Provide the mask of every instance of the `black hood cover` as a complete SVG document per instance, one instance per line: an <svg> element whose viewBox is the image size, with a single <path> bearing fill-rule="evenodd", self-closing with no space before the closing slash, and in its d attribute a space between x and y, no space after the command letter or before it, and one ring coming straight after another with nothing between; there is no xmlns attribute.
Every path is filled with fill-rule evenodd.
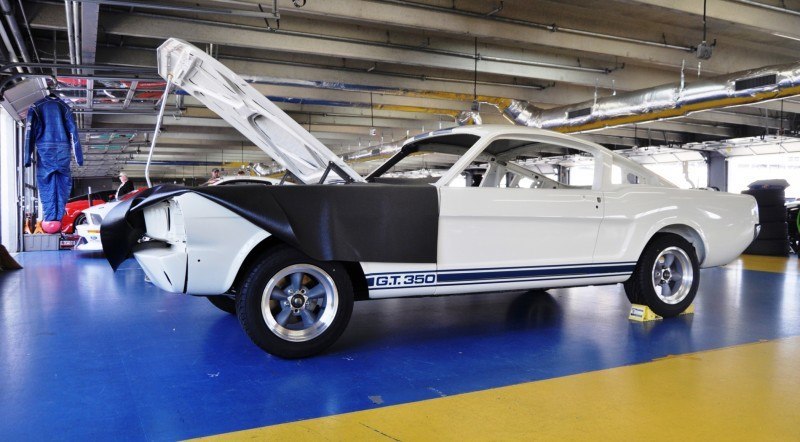
<svg viewBox="0 0 800 442"><path fill-rule="evenodd" d="M146 190L130 200L122 202L103 219L101 239L106 258L115 270L127 258L145 231L143 209L156 203L187 192L196 193L228 209L267 231L275 237L317 260L328 261L436 263L438 226L438 192L434 186L398 186L374 184L271 186L243 184L197 188L165 185ZM220 241L225 241L224 232L220 232Z"/></svg>

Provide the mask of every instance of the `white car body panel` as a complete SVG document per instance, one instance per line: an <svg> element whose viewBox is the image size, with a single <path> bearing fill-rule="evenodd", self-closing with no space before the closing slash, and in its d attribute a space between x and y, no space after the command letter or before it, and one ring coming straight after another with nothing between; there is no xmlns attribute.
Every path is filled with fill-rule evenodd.
<svg viewBox="0 0 800 442"><path fill-rule="evenodd" d="M166 241L171 247L147 249L135 252L134 256L142 266L154 284L167 291L200 295L214 295L224 293L231 287L240 267L251 250L268 237L269 233L227 209L195 193L187 193L178 196L168 202L160 203L144 210L148 236L153 239ZM163 263L171 263L169 270L165 268L166 278L155 271L148 271L148 267L160 268Z"/></svg>
<svg viewBox="0 0 800 442"><path fill-rule="evenodd" d="M538 267L591 264L603 209L598 201L602 193L587 189L559 189L491 188L455 188L441 187L440 192L440 206L438 260L439 283L436 294L485 291L487 286L501 284L509 289L539 287L532 285L509 284L513 281L519 282L552 279L553 273L537 271ZM569 244L564 243L564 236L571 236ZM494 272L495 277L487 276L486 271Z"/></svg>
<svg viewBox="0 0 800 442"><path fill-rule="evenodd" d="M438 249L435 263L360 262L371 298L380 298L590 285L623 282L629 277L646 244L659 232L678 233L694 244L702 267L722 265L735 259L753 239L759 216L753 197L678 188L644 167L598 145L553 132L522 126L465 126L418 136L405 144L448 134L470 134L480 137L435 184L439 196ZM228 293L245 259L270 233L206 198L190 192L145 209L147 234L166 243L168 247L143 249L133 253L155 284L165 290L200 295ZM159 50L159 70L162 76L172 75L178 85L211 108L304 182L318 182L332 162L357 181L364 181L340 159L273 104L220 63L186 42L170 39ZM557 185L553 188L521 188L485 187L448 188L477 158L497 167L515 160L512 147L489 159L486 147L496 140L524 141L517 145L521 150L539 143L581 151L595 161L591 186L584 188ZM626 183L615 183L614 172L618 168ZM486 174L497 179L502 174Z"/></svg>
<svg viewBox="0 0 800 442"><path fill-rule="evenodd" d="M424 296L434 294L436 283L436 263L386 263L364 262L361 265L366 278L369 289L369 297L377 299L410 296Z"/></svg>
<svg viewBox="0 0 800 442"><path fill-rule="evenodd" d="M737 257L754 239L753 225L758 223L758 213L751 197L744 195L696 190L687 190L645 186L641 187L631 186L605 192L606 215L601 226L595 257L596 261L615 261L636 260L647 241L657 232L669 226L684 226L691 229L702 243L695 244L701 268L706 268L727 264ZM682 228L674 229L675 233L681 233ZM689 237L690 242L697 242Z"/></svg>

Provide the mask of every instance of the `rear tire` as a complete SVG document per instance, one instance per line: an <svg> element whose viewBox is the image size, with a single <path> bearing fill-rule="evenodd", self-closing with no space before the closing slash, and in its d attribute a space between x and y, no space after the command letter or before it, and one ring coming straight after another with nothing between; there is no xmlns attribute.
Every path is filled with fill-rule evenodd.
<svg viewBox="0 0 800 442"><path fill-rule="evenodd" d="M249 270L236 297L236 311L241 326L254 343L267 352L283 358L301 358L318 354L334 343L344 331L352 314L354 296L352 285L345 267L339 263L317 261L288 246L280 246L267 251L256 265Z"/></svg>
<svg viewBox="0 0 800 442"><path fill-rule="evenodd" d="M646 247L639 260L630 279L624 283L625 292L629 300L633 303L646 305L655 313L663 317L673 317L681 313L691 305L695 297L699 283L699 265L694 247L681 236L674 234L659 234L653 238Z"/></svg>
<svg viewBox="0 0 800 442"><path fill-rule="evenodd" d="M231 314L236 314L236 309L235 298L231 295L217 295L213 296L207 296L208 301L216 307L225 312Z"/></svg>

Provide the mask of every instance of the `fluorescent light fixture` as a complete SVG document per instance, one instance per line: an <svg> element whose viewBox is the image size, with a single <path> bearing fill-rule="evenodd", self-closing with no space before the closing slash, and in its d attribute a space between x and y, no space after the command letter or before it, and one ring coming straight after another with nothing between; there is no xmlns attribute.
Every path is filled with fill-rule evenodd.
<svg viewBox="0 0 800 442"><path fill-rule="evenodd" d="M793 40L798 41L800 41L800 37L796 36L792 36L780 33L773 33L774 36L776 36Z"/></svg>

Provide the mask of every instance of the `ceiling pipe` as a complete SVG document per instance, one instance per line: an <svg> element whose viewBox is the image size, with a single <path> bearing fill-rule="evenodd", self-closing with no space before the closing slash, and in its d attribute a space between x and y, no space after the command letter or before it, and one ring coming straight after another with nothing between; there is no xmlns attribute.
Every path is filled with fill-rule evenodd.
<svg viewBox="0 0 800 442"><path fill-rule="evenodd" d="M512 99L501 97L451 92L377 86L340 82L292 79L266 76L241 75L242 79L252 84L262 84L280 86L286 86L354 92L375 93L383 95L402 96L406 97L463 101L471 101L475 100L505 107L511 104Z"/></svg>
<svg viewBox="0 0 800 442"><path fill-rule="evenodd" d="M568 133L579 132L617 126L685 116L693 112L754 103L800 94L800 62L792 64L773 66L730 74L685 84L681 82L604 97L572 105L543 110L527 102L515 100L504 110L504 114L517 124Z"/></svg>
<svg viewBox="0 0 800 442"><path fill-rule="evenodd" d="M11 6L8 0L0 0L0 10L5 16L8 27L16 43L23 61L27 63L31 61L28 53L28 49L26 44L15 19Z"/></svg>
<svg viewBox="0 0 800 442"><path fill-rule="evenodd" d="M71 4L71 0L64 0L65 8L65 12L67 29L68 39L69 52L70 64L74 65L77 64L75 56L76 52L75 42L76 41L73 35L73 20Z"/></svg>
<svg viewBox="0 0 800 442"><path fill-rule="evenodd" d="M30 21L29 21L23 5L22 0L18 0L19 9L29 37L33 54L37 62L41 62L39 55L30 26Z"/></svg>
<svg viewBox="0 0 800 442"><path fill-rule="evenodd" d="M148 80L164 82L162 78L157 75L157 70L154 68L120 65L98 64L83 64L71 66L66 66L62 63L12 63L0 67L0 72L4 72L10 69L20 67L52 69L58 69L77 68L94 71L111 72L124 72L134 74L141 74L143 78ZM143 77L148 76L148 78Z"/></svg>
<svg viewBox="0 0 800 442"><path fill-rule="evenodd" d="M544 110L524 101L514 100L503 110L504 114L516 124L568 133L583 132L611 127L685 116L694 112L747 104L776 99L800 94L800 62L794 64L772 66L715 77L707 80L684 84L680 82L591 100L581 103ZM369 148L345 156L346 161L364 161L388 153L384 150Z"/></svg>
<svg viewBox="0 0 800 442"><path fill-rule="evenodd" d="M7 32L4 25L0 21L0 39L2 39L3 43L6 48L8 52L9 58L12 63L19 63L19 60L16 55L16 52L11 42ZM24 72L21 67L17 66L16 69L19 74Z"/></svg>
<svg viewBox="0 0 800 442"><path fill-rule="evenodd" d="M730 0L737 3L738 3L765 9L797 16L800 16L800 11L793 10L783 7L775 6L754 1L750 0Z"/></svg>
<svg viewBox="0 0 800 442"><path fill-rule="evenodd" d="M153 10L159 10L181 12L186 12L198 14L221 15L239 16L244 17L270 19L279 19L280 16L276 8L271 12L252 11L244 10L211 8L196 6L187 6L164 4L127 0L73 0L77 3L88 3L103 4L113 6L121 6L131 8L137 8ZM251 7L255 4L239 3L243 6L247 6Z"/></svg>
<svg viewBox="0 0 800 442"><path fill-rule="evenodd" d="M72 13L73 17L72 21L73 25L73 34L75 50L75 60L76 64L81 64L82 62L81 28L80 27L80 5L77 1L72 1Z"/></svg>
<svg viewBox="0 0 800 442"><path fill-rule="evenodd" d="M266 63L279 65L314 68L357 73L369 73L373 75L406 78L424 81L425 80L474 85L474 79L462 79L394 72L371 69L366 70L359 68L355 68L340 66L334 66L304 62L291 61L242 56L226 54L218 54L219 60L233 60L260 63ZM543 90L553 86L554 82L546 85L530 84L523 84L511 82L489 81L478 80L477 85L512 87L524 89ZM146 47L126 44L122 45L102 44L101 42L100 46L112 48L116 48L123 47L129 49L155 52L155 49Z"/></svg>

